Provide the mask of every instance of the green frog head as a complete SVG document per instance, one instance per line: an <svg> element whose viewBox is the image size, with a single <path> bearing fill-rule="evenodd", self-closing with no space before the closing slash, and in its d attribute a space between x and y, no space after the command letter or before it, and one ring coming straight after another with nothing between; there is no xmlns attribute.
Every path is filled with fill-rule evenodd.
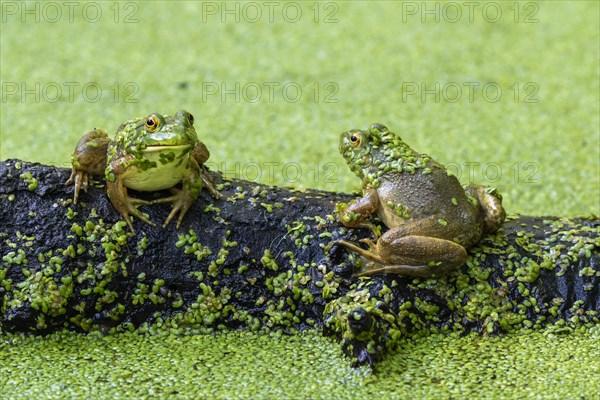
<svg viewBox="0 0 600 400"><path fill-rule="evenodd" d="M137 118L123 123L119 129L115 141L118 147L127 152L138 156L138 152L151 150L155 146L160 147L164 146L181 148L182 152L188 149L191 151L198 141L197 135L193 126L194 120L193 115L182 109L172 116L153 113L145 117Z"/></svg>
<svg viewBox="0 0 600 400"><path fill-rule="evenodd" d="M378 187L381 177L387 174L396 174L404 172L414 173L418 168L426 168L431 160L427 155L417 153L413 150L395 134L389 131L387 127L381 124L373 124L366 130L351 130L341 134L339 149L352 171L371 187Z"/></svg>

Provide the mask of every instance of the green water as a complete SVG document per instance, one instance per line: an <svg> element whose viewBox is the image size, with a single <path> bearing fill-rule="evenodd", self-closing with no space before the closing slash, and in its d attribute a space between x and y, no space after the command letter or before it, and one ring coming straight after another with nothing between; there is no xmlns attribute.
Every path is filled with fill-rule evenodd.
<svg viewBox="0 0 600 400"><path fill-rule="evenodd" d="M172 113L183 107L195 115L197 131L212 153L209 165L232 176L266 183L342 191L359 190L360 184L337 153L338 132L381 122L400 134L408 144L451 166L461 179L496 185L504 195L506 208L512 213L573 216L600 212L599 57L599 6L597 2L476 2L473 9L461 2L281 2L271 6L264 2L79 2L70 17L69 9L58 1L60 16L46 3L30 2L25 14L21 2L2 1L0 28L2 100L0 104L0 159L18 158L66 166L76 139L94 126L113 132L123 120L155 111ZM342 356L338 345L317 335L274 339L235 332L215 337L175 338L123 336L100 338L69 334L40 338L3 337L0 354L0 397L115 397L119 395L160 396L177 391L180 397L311 398L365 398L368 394L388 398L528 398L599 397L598 334L591 332L549 338L541 333L497 338L448 338L437 336L406 342L372 374L366 369L353 370ZM440 9L439 18L424 11Z"/></svg>
<svg viewBox="0 0 600 400"><path fill-rule="evenodd" d="M205 398L292 398L296 399L317 398L486 398L597 398L600 394L600 363L595 356L600 352L600 329L589 332L555 336L538 332L532 334L485 338L475 334L460 338L451 338L438 335L401 342L398 355L381 363L374 372L366 367L354 369L343 359L339 347L323 337L313 334L275 338L240 332L214 336L152 337L124 334L106 337L54 334L42 340L36 338L6 336L0 347L2 354L0 393L13 398L67 397L84 398L146 397Z"/></svg>

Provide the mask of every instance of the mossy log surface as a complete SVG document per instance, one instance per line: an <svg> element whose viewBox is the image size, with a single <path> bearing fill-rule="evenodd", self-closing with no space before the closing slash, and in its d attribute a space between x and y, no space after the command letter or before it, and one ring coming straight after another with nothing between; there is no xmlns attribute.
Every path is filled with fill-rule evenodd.
<svg viewBox="0 0 600 400"><path fill-rule="evenodd" d="M550 329L554 332L582 329L599 323L600 299L600 219L512 216L496 234L486 237L470 251L468 262L458 270L438 278L418 279L388 275L358 278L351 275L354 265L346 250L333 242L342 239L352 241L371 236L369 231L345 228L335 220L335 204L351 202L353 195L311 190L301 191L224 178L217 171L211 173L223 197L216 201L204 190L180 226L161 227L171 206L159 204L141 207L158 226L154 227L135 220L136 235L132 235L107 198L101 180L80 197L80 204L72 205L73 186L65 186L70 170L8 159L0 164L0 331L46 333L61 329L110 333L128 330L161 334L209 333L220 330L245 329L279 335L316 327L342 341L345 352L358 364L375 362L394 347L399 337L439 332L496 334L517 330ZM135 197L154 199L165 193L131 193Z"/></svg>

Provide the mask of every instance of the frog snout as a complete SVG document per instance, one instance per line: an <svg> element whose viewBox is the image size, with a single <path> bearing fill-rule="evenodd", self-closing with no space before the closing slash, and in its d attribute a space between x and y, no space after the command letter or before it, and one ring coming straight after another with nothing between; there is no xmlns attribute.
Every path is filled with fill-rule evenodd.
<svg viewBox="0 0 600 400"><path fill-rule="evenodd" d="M340 135L339 149L341 150L348 145L348 141L347 136L348 138L348 132L345 132Z"/></svg>
<svg viewBox="0 0 600 400"><path fill-rule="evenodd" d="M194 118L193 115L185 110L179 110L175 115L175 119L177 123L188 127L192 127L194 122Z"/></svg>

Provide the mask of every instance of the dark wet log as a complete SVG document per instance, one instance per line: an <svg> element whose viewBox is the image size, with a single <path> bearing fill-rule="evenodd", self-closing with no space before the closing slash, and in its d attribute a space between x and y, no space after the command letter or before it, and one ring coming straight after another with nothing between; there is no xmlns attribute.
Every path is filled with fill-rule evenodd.
<svg viewBox="0 0 600 400"><path fill-rule="evenodd" d="M359 363L374 362L394 346L399 337L436 331L465 332L474 330L492 334L514 330L540 329L550 324L555 332L597 324L600 307L600 222L599 218L512 217L497 234L486 237L470 252L469 260L460 270L436 279L414 279L388 275L363 278L352 277L353 265L345 249L332 242L342 239L353 241L369 236L369 231L344 229L335 219L335 203L351 201L352 195L309 190L299 191L236 180L224 180L219 173L211 173L223 196L217 201L204 191L177 230L173 223L166 228L160 227L168 214L170 205L154 205L141 207L159 226L153 227L135 219L136 236L132 235L108 200L102 187L93 187L80 197L80 204L72 205L73 187L63 185L70 173L65 169L10 160L0 163L0 326L2 331L45 333L59 329L111 333L125 330L209 333L229 329L244 329L276 333L291 333L316 326L343 341L345 351ZM132 192L134 196L151 199L165 194Z"/></svg>

